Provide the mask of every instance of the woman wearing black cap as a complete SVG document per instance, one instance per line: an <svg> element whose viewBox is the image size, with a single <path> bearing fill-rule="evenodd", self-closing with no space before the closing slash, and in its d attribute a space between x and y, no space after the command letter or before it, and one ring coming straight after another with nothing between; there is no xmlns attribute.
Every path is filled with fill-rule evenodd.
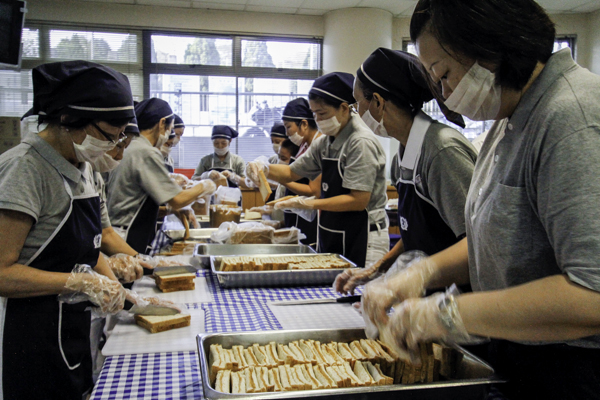
<svg viewBox="0 0 600 400"><path fill-rule="evenodd" d="M462 343L475 335L492 338L488 359L498 374L508 379L501 389L509 399L599 399L600 393L600 290L598 202L600 198L600 78L574 62L569 48L552 53L556 33L553 21L534 0L467 1L463 0L419 0L411 21L411 34L421 61L433 82L441 85L446 106L474 120L495 120L479 154L465 206L467 245L455 245L429 258L431 274L420 287L443 287L453 283L471 282L473 293L403 300L421 292L409 287L406 274L399 275L387 288L375 287L370 301L363 296L363 303L374 303L366 312L390 337L392 343L415 352L415 343L441 340L447 343ZM386 312L392 305L395 311L389 320ZM414 268L423 272L424 263Z"/></svg>
<svg viewBox="0 0 600 400"><path fill-rule="evenodd" d="M273 125L271 129L270 136L271 141L273 149L275 154L269 157L269 163L274 164L278 163L279 159L278 153L282 143L287 138L285 126L279 123Z"/></svg>
<svg viewBox="0 0 600 400"><path fill-rule="evenodd" d="M222 125L215 125L213 128L211 138L213 142L214 152L202 158L197 167L192 179L209 179L218 180L217 172L222 173L227 178L229 187L244 186L244 175L245 161L238 155L230 152L230 146L232 139L237 138L239 134L236 130L228 126ZM211 174L212 171L216 172Z"/></svg>
<svg viewBox="0 0 600 400"><path fill-rule="evenodd" d="M171 108L164 100L153 98L142 101L134 107L141 136L134 139L124 154L123 160L111 174L108 184L108 208L111 221L116 230L122 234L130 246L140 253L146 254L150 251L148 247L155 235L156 222L160 204L167 203L173 210L178 210L194 202L199 196L212 193L216 188L212 181L207 180L189 189L183 190L171 180L164 165L164 158L159 150L168 139L172 129L173 115Z"/></svg>
<svg viewBox="0 0 600 400"><path fill-rule="evenodd" d="M174 148L177 137L173 129L169 136L167 141L161 146L160 151L164 159L164 165L169 173L174 173L174 161L171 155L172 148Z"/></svg>
<svg viewBox="0 0 600 400"><path fill-rule="evenodd" d="M92 169L89 163L94 163L122 139L125 126L134 116L133 101L129 82L124 75L101 65L80 61L40 65L33 69L34 106L30 113L39 115L39 123L48 124L39 134L31 134L19 145L0 156L0 278L1 364L2 376L0 391L4 399L80 399L92 389L92 379L90 347L90 303L67 304L57 299L57 294L81 292L104 312L116 312L122 309L126 294L100 255L102 231L99 200L93 181ZM76 264L86 264L104 276L93 273L71 273Z"/></svg>
<svg viewBox="0 0 600 400"><path fill-rule="evenodd" d="M393 137L400 142L397 165L392 166L399 178L394 184L398 191L398 225L401 231L401 238L391 251L369 269L357 272L348 269L336 279L335 289L342 293L352 292L357 285L366 283L379 273L387 271L404 251L419 250L429 254L434 254L456 243L465 237L464 207L476 158L476 151L466 138L456 130L435 121L421 111L423 104L434 97L422 72L420 63L415 56L401 51L379 48L368 57L358 70L354 86L354 96L357 101L359 114L375 134L384 137Z"/></svg>
<svg viewBox="0 0 600 400"><path fill-rule="evenodd" d="M322 173L322 194L320 199L310 199L302 196L278 203L274 208L297 210L321 210L319 219L318 240L319 251L343 254L361 267L369 266L386 254L389 249L388 222L384 207L386 202L385 163L385 154L378 140L349 105L356 102L352 95L353 75L335 72L322 76L315 81L309 93L310 106L320 131L326 135L316 140L302 156L289 166L277 165L266 166L255 162L247 164L248 176L255 184L259 182L258 171L262 168L269 178L282 182L296 181L304 176L314 180Z"/></svg>

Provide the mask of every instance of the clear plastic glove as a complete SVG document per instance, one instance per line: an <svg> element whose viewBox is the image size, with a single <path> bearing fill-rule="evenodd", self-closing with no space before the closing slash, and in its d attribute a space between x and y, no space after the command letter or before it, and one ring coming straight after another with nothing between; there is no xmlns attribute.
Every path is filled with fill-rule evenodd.
<svg viewBox="0 0 600 400"><path fill-rule="evenodd" d="M217 188L216 183L209 179L203 179L205 180L195 181L194 188L198 185L202 185L202 190L197 197L199 199L206 196L211 195L217 190Z"/></svg>
<svg viewBox="0 0 600 400"><path fill-rule="evenodd" d="M181 265L181 262L174 260L170 260L166 258L158 256L151 256L142 254L138 254L136 257L144 266L144 268L153 269L157 267L176 266Z"/></svg>
<svg viewBox="0 0 600 400"><path fill-rule="evenodd" d="M183 208L173 213L181 220L185 227L185 223L183 219L186 218L189 224L189 228L192 229L199 229L200 225L196 218L194 210L190 207Z"/></svg>
<svg viewBox="0 0 600 400"><path fill-rule="evenodd" d="M418 298L423 296L428 284L436 273L437 268L434 262L429 258L422 258L425 253L421 252L407 252L397 259L397 267L391 269L382 277L369 282L365 287L361 301L363 305L363 315L366 324L373 324L377 326L385 325L389 319L387 313L394 305L402 303L405 300L411 298Z"/></svg>
<svg viewBox="0 0 600 400"><path fill-rule="evenodd" d="M279 202L274 205L274 210L290 210L292 213L295 210L310 210L314 209L314 202L315 196L310 197L302 196L297 196L290 199Z"/></svg>
<svg viewBox="0 0 600 400"><path fill-rule="evenodd" d="M270 215L272 214L274 210L273 206L267 205L258 207L253 207L248 211L253 212L257 212L261 214L262 215Z"/></svg>
<svg viewBox="0 0 600 400"><path fill-rule="evenodd" d="M127 293L127 300L134 304L138 306L143 307L150 305L165 307L171 308L177 310L178 313L181 313L184 308L185 310L185 305L175 303L171 301L159 298L155 296L151 297L143 297L137 293L133 291L125 289Z"/></svg>
<svg viewBox="0 0 600 400"><path fill-rule="evenodd" d="M245 178L231 171L225 170L222 174L223 176L233 183L239 186L241 182L245 181Z"/></svg>
<svg viewBox="0 0 600 400"><path fill-rule="evenodd" d="M204 180L205 179L209 179L213 181L218 186L227 186L227 178L224 173L214 170L210 170L212 171L207 171L203 173L200 177L200 179Z"/></svg>
<svg viewBox="0 0 600 400"><path fill-rule="evenodd" d="M106 262L120 282L125 283L129 283L141 278L143 275L143 267L139 260L134 256L123 254L118 254L105 258Z"/></svg>
<svg viewBox="0 0 600 400"><path fill-rule="evenodd" d="M359 268L347 269L337 276L334 282L333 287L336 292L346 295L350 294L354 295L354 290L357 286L365 284L377 278L381 275L379 272L379 268L383 260L379 260L378 262L367 268Z"/></svg>
<svg viewBox="0 0 600 400"><path fill-rule="evenodd" d="M457 306L456 299L457 291L455 284L444 293L437 293L426 298L418 299L408 299L395 308L387 324L380 328L382 340L393 348L402 357L407 358L415 365L421 365L419 344L434 341L444 343L448 345L463 344L474 342L480 342L480 338L469 335L465 327Z"/></svg>
<svg viewBox="0 0 600 400"><path fill-rule="evenodd" d="M125 301L127 297L127 291L121 284L95 272L90 266L82 264L76 264L65 284L65 288L73 293L59 295L59 300L69 304L73 304L86 301L90 301L97 306L99 315L113 314L123 309Z"/></svg>
<svg viewBox="0 0 600 400"><path fill-rule="evenodd" d="M250 162L246 165L245 173L246 179L246 183L251 182L253 186L251 187L259 187L260 183L259 172L262 170L266 177L268 176L269 170L268 161L265 163L262 159L257 159L257 160Z"/></svg>

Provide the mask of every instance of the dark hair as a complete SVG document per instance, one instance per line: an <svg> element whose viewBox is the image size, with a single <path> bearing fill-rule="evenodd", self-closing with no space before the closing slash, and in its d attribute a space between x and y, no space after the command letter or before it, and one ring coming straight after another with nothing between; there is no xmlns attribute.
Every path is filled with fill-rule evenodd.
<svg viewBox="0 0 600 400"><path fill-rule="evenodd" d="M160 120L154 123L153 123L148 120L144 120L141 123L139 119L138 121L138 127L140 131L144 130L148 130L154 128L160 121ZM172 116L167 117L165 122L167 126L168 125L175 120L174 115L170 115Z"/></svg>
<svg viewBox="0 0 600 400"><path fill-rule="evenodd" d="M374 93L378 93L384 100L389 101L396 106L396 107L405 111L414 117L421 109L414 109L394 96L388 92L383 90L378 90L372 85L368 83L363 82L358 76L356 80L358 85L361 90L365 99L371 101Z"/></svg>
<svg viewBox="0 0 600 400"><path fill-rule="evenodd" d="M299 126L302 121L306 121L307 122L310 129L314 130L318 130L318 128L315 120L313 119L302 119L302 120L287 118L283 117L282 120L287 122L291 122L295 124L297 126Z"/></svg>
<svg viewBox="0 0 600 400"><path fill-rule="evenodd" d="M337 100L332 98L318 95L314 93L309 93L309 100L316 101L320 101L327 105L331 106L337 109L338 108L345 102L343 101Z"/></svg>
<svg viewBox="0 0 600 400"><path fill-rule="evenodd" d="M521 90L529 80L538 62L546 63L552 54L556 31L554 24L544 10L533 0L493 0L477 1L455 0L419 0L411 19L410 33L413 43L426 30L430 31L446 51L454 57L464 57L497 65L496 83L506 87Z"/></svg>
<svg viewBox="0 0 600 400"><path fill-rule="evenodd" d="M299 149L299 146L295 145L290 139L286 139L281 143L281 147L287 149L290 153L293 157L294 156L298 153Z"/></svg>

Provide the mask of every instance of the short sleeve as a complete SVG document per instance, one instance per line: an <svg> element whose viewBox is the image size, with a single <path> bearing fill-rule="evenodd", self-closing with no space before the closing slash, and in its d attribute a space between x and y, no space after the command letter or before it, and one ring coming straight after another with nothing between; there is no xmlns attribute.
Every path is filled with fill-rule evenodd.
<svg viewBox="0 0 600 400"><path fill-rule="evenodd" d="M445 147L434 156L428 169L425 174L428 193L445 223L449 226L457 237L462 235L466 232L465 223L465 208L466 200L473 173L474 165L474 160L464 147L457 146Z"/></svg>
<svg viewBox="0 0 600 400"><path fill-rule="evenodd" d="M346 153L344 169L343 187L350 190L372 192L375 186L378 171L385 168L385 157L382 151L373 141L363 138L348 143Z"/></svg>
<svg viewBox="0 0 600 400"><path fill-rule="evenodd" d="M202 158L198 164L198 166L197 166L194 174L192 177L192 179L200 179L200 177L205 171L206 173L206 169L204 166L204 158Z"/></svg>
<svg viewBox="0 0 600 400"><path fill-rule="evenodd" d="M148 195L158 204L163 204L174 198L178 194L182 191L181 187L171 180L165 167L160 154L156 151L152 151L150 155L140 160L144 164L139 166L138 171L141 186Z"/></svg>
<svg viewBox="0 0 600 400"><path fill-rule="evenodd" d="M244 159L240 156L237 156L235 165L234 170L235 173L240 176L243 177L245 176L245 163Z"/></svg>
<svg viewBox="0 0 600 400"><path fill-rule="evenodd" d="M16 211L24 213L32 217L37 222L42 212L42 208L45 191L44 186L46 181L44 178L42 169L26 155L19 157L7 160L0 166L0 209Z"/></svg>
<svg viewBox="0 0 600 400"><path fill-rule="evenodd" d="M307 151L290 164L290 170L297 175L308 178L311 180L315 180L321 173L321 158L319 150L321 146L326 145L325 136L323 136L314 141Z"/></svg>

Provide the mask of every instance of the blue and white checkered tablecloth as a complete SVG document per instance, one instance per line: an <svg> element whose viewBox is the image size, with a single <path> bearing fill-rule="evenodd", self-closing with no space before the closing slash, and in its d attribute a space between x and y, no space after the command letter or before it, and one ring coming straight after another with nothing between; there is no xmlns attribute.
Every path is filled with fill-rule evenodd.
<svg viewBox="0 0 600 400"><path fill-rule="evenodd" d="M92 400L122 399L200 399L202 395L198 357L195 352L177 352L173 353L138 354L107 357L91 397ZM187 308L203 308L205 315L205 328L207 333L218 332L275 330L283 329L267 305L267 301L286 300L315 299L335 296L334 290L330 287L258 288L224 289L219 286L217 278L210 271L202 270L198 274L205 277L213 299L212 303L188 303Z"/></svg>

